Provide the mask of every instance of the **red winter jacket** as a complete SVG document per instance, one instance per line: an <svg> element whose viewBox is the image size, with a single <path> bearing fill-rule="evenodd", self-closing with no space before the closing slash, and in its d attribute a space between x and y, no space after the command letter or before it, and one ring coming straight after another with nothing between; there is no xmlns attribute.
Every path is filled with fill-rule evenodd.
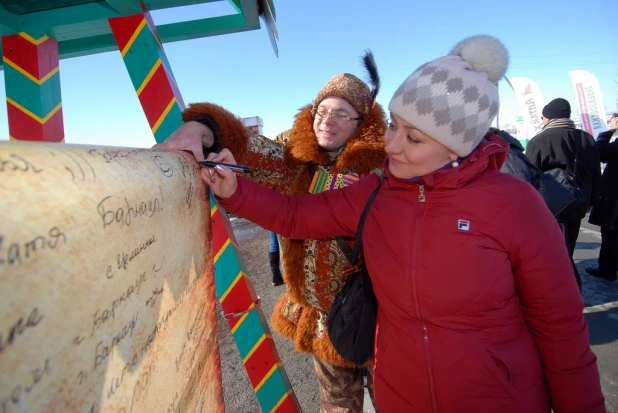
<svg viewBox="0 0 618 413"><path fill-rule="evenodd" d="M397 179L388 173L367 217L363 237L364 254L379 304L376 339L374 380L376 405L380 412L438 412L445 413L480 412L547 413L552 407L556 413L605 411L595 356L589 346L587 325L583 315L583 306L559 226L536 191L528 183L498 172L508 148L502 140L490 136L456 168L438 171L423 177L419 184ZM329 191L314 196L286 197L241 178L235 195L220 204L230 212L245 217L263 227L291 238L316 239L354 235L362 209L380 179L372 175L345 189Z"/></svg>

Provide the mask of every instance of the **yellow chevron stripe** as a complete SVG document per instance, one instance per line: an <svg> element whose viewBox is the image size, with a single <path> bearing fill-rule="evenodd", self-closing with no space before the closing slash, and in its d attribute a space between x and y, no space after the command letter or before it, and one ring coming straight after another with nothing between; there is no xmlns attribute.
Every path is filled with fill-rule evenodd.
<svg viewBox="0 0 618 413"><path fill-rule="evenodd" d="M231 242L232 241L228 238L221 248L217 253L214 258L214 261L212 262L217 262L220 257L225 250Z"/></svg>
<svg viewBox="0 0 618 413"><path fill-rule="evenodd" d="M39 82L40 82L39 85L41 85L51 78L53 75L59 71L59 66L55 68L42 78L41 78Z"/></svg>
<svg viewBox="0 0 618 413"><path fill-rule="evenodd" d="M268 339L272 339L272 336L268 334L264 334L245 357L243 360L243 364L247 364L246 363L261 344L264 340Z"/></svg>
<svg viewBox="0 0 618 413"><path fill-rule="evenodd" d="M153 135L157 131L161 124L176 102L176 97L173 97L172 99L155 124L152 128Z"/></svg>
<svg viewBox="0 0 618 413"><path fill-rule="evenodd" d="M230 292L232 291L234 287L237 283L242 277L243 276L243 272L241 270L230 286L222 295L219 300L220 303L222 303Z"/></svg>
<svg viewBox="0 0 618 413"><path fill-rule="evenodd" d="M49 37L45 35L38 39L34 39L33 37L28 34L24 32L20 32L19 35L20 36L30 42L38 46L39 45L45 41L49 39Z"/></svg>
<svg viewBox="0 0 618 413"><path fill-rule="evenodd" d="M43 119L42 119L22 106L17 103L10 98L6 97L7 102L20 110L25 113L32 118L36 120L40 123L42 124L43 123Z"/></svg>
<svg viewBox="0 0 618 413"><path fill-rule="evenodd" d="M30 74L6 57L3 57L3 62L7 64L11 67L30 80L38 84L40 84L38 79Z"/></svg>
<svg viewBox="0 0 618 413"><path fill-rule="evenodd" d="M231 331L232 334L234 334L240 326L243 323L250 313L251 312L247 312L240 318L238 322ZM250 307L247 309L249 310L255 307L255 303L252 303Z"/></svg>
<svg viewBox="0 0 618 413"><path fill-rule="evenodd" d="M288 396L292 393L292 391L291 389L287 391L283 396L277 403L270 412L270 413L274 413L283 403Z"/></svg>
<svg viewBox="0 0 618 413"><path fill-rule="evenodd" d="M62 106L61 102L51 111L47 114L45 118L41 118L8 97L6 97L6 101L10 104L17 108L35 120L44 125L54 114L60 110Z"/></svg>
<svg viewBox="0 0 618 413"><path fill-rule="evenodd" d="M121 52L121 56L124 57L134 42L137 37L140 33L146 24L146 20L144 17L132 35L128 42L125 46Z"/></svg>
<svg viewBox="0 0 618 413"><path fill-rule="evenodd" d="M278 368L282 366L282 364L280 363L276 363L271 369L264 377L260 382L254 389L254 392L257 393L262 386Z"/></svg>
<svg viewBox="0 0 618 413"><path fill-rule="evenodd" d="M61 109L62 105L62 103L60 103L44 118L43 119L43 124L47 122L53 115Z"/></svg>
<svg viewBox="0 0 618 413"><path fill-rule="evenodd" d="M51 71L41 79L38 79L23 69L6 57L3 57L3 62L7 64L30 80L36 83L40 86L52 77L56 73L59 71L59 67L57 67Z"/></svg>
<svg viewBox="0 0 618 413"><path fill-rule="evenodd" d="M139 96L142 92L151 79L154 74L158 68L162 63L161 59L158 59L157 61L145 78L141 85L140 86L136 91L137 95Z"/></svg>
<svg viewBox="0 0 618 413"><path fill-rule="evenodd" d="M20 141L20 140L15 138L11 136L9 136L9 140L12 141ZM65 140L64 137L57 143L64 143Z"/></svg>
<svg viewBox="0 0 618 413"><path fill-rule="evenodd" d="M214 215L218 210L219 209L218 204L214 204L212 208L211 209L211 219ZM228 243L232 243L236 248L240 250L240 249L239 245L235 242L233 242L228 236ZM216 255L218 256L217 257L221 254L220 253ZM216 262L216 259L215 260Z"/></svg>

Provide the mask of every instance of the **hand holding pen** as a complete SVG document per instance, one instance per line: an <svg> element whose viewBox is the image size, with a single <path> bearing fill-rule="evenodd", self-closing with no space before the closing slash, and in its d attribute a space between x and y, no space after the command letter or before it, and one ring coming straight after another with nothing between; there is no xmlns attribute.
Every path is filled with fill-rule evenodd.
<svg viewBox="0 0 618 413"><path fill-rule="evenodd" d="M209 161L202 161L197 163L203 166L214 168L219 165L226 167L232 170L232 171L248 173L250 172L250 168L246 166L226 163L217 162Z"/></svg>
<svg viewBox="0 0 618 413"><path fill-rule="evenodd" d="M201 171L201 176L205 183L209 185L214 194L220 198L225 199L231 197L234 193L238 186L236 174L234 170L245 172L249 171L249 167L237 165L236 161L231 153L228 149L224 149L218 154L213 153L209 154L206 162L198 162L205 167Z"/></svg>

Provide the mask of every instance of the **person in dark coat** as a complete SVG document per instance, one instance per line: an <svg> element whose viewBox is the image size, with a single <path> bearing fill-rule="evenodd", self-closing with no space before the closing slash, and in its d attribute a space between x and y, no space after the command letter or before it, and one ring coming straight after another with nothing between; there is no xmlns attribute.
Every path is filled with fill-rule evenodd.
<svg viewBox="0 0 618 413"><path fill-rule="evenodd" d="M618 261L618 113L614 113L610 121L610 130L599 134L597 141L601 162L606 163L601 180L599 195L595 202L589 218L590 223L601 227L602 243L597 267L586 267L586 272L592 276L601 278L611 281L617 281Z"/></svg>
<svg viewBox="0 0 618 413"><path fill-rule="evenodd" d="M586 132L576 128L570 117L571 109L569 102L562 98L556 98L544 107L542 112L543 130L528 143L526 150L526 154L534 166L545 172L558 167L574 175L576 181L580 188L586 194L591 206L593 200L597 199L600 183L600 162L598 149L593 137ZM572 258L584 214L576 219L559 222L569 253L577 282L581 289L581 279Z"/></svg>
<svg viewBox="0 0 618 413"><path fill-rule="evenodd" d="M504 163L500 169L500 172L515 176L527 182L532 184L538 172L534 169L524 153L524 148L518 140L505 131L493 127L489 129L489 133L497 136L504 140L509 146L509 150Z"/></svg>

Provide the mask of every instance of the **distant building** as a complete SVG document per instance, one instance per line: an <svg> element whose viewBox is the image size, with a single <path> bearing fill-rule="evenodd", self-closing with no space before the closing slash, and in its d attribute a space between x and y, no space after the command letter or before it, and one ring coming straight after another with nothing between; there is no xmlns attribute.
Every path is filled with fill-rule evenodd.
<svg viewBox="0 0 618 413"><path fill-rule="evenodd" d="M247 129L252 135L252 136L263 135L263 122L261 118L257 116L252 117L242 118L242 122Z"/></svg>

